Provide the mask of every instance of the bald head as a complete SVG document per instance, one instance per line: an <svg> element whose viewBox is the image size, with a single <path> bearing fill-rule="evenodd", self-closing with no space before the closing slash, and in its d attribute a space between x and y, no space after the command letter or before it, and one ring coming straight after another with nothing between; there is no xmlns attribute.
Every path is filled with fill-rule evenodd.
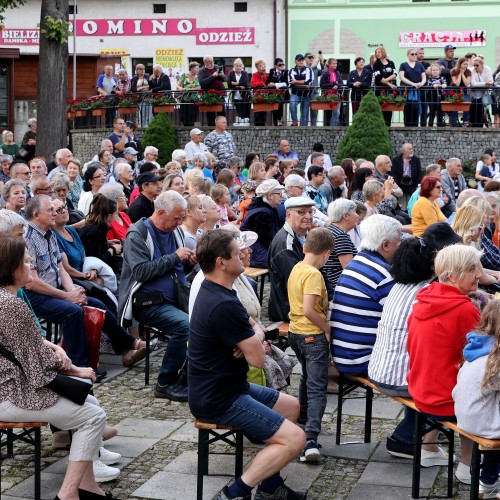
<svg viewBox="0 0 500 500"><path fill-rule="evenodd" d="M457 209L463 206L466 200L476 196L482 197L483 196L481 192L475 189L464 189L459 195L456 201L456 205Z"/></svg>

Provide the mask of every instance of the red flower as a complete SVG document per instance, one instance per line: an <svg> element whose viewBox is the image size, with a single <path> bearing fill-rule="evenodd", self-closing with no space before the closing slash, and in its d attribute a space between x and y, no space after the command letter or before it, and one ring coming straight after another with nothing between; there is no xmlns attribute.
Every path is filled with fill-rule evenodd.
<svg viewBox="0 0 500 500"><path fill-rule="evenodd" d="M457 93L453 90L450 91L450 96L453 96Z"/></svg>
<svg viewBox="0 0 500 500"><path fill-rule="evenodd" d="M258 95L260 96L257 96L257 100L260 104L261 103L264 101L264 97L262 95Z"/></svg>
<svg viewBox="0 0 500 500"><path fill-rule="evenodd" d="M386 95L386 91L384 90L382 90L381 93L381 95Z"/></svg>
<svg viewBox="0 0 500 500"><path fill-rule="evenodd" d="M396 91L393 91L392 95L393 97L397 97L397 95L398 95Z"/></svg>

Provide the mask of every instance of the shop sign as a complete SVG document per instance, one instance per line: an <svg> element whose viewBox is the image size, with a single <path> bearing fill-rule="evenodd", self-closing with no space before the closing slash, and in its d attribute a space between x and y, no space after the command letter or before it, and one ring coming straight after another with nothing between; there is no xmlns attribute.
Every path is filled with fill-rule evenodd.
<svg viewBox="0 0 500 500"><path fill-rule="evenodd" d="M39 29L6 28L0 31L0 45L39 45Z"/></svg>
<svg viewBox="0 0 500 500"><path fill-rule="evenodd" d="M446 45L452 45L458 47L480 47L486 45L486 30L463 30L461 31L426 31L404 32L400 32L399 37L399 48L410 47L438 47L442 48Z"/></svg>

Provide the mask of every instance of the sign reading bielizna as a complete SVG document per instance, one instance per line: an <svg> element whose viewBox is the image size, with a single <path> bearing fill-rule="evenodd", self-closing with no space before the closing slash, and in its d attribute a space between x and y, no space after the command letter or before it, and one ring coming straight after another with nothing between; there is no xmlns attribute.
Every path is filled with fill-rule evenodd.
<svg viewBox="0 0 500 500"><path fill-rule="evenodd" d="M183 36L189 35L196 36L196 44L200 45L215 44L255 44L255 29L246 27L200 28L196 27L196 19L174 19L82 19L76 21L76 35L80 37L91 36L101 37L110 36ZM39 29L13 28L5 27L0 33L0 45L39 45Z"/></svg>
<svg viewBox="0 0 500 500"><path fill-rule="evenodd" d="M486 45L486 30L463 30L461 31L425 31L403 32L399 33L399 48L410 47L442 47L446 45L452 45L456 47L478 47Z"/></svg>

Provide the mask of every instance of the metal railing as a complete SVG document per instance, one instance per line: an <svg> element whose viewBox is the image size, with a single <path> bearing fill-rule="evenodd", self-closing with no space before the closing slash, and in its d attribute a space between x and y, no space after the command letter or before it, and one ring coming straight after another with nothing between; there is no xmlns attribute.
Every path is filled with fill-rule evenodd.
<svg viewBox="0 0 500 500"><path fill-rule="evenodd" d="M334 91L317 87L302 92L308 111L308 125L327 126L334 122L339 126L348 126L352 121L353 113L363 95L373 89L379 101L387 101L381 104L381 109L387 113L393 111L389 122L386 118L386 123L392 126L460 126L467 125L471 122L470 115L477 121L480 115L483 126L492 126L492 118L489 104L495 104L500 108L500 87L478 87L468 88L448 87L444 89L425 87L418 89L400 86L393 90L386 87L372 87L365 89L351 89L344 84ZM191 90L179 91L126 93L122 95L112 94L105 97L92 96L84 100L80 99L74 106L80 107L78 115L72 118L74 128L101 128L112 127L113 117L121 115L127 120L134 121L140 127L147 127L156 113L154 104L159 96L168 97L171 102L167 111L174 126L206 126L212 119L201 105L200 99L210 91ZM239 126L258 125L267 126L292 124L290 109L292 89L288 88L282 95L283 99L277 106L278 110L271 112L259 113L251 98L263 93L262 89L239 91L226 89L220 101L227 117L229 126ZM461 94L462 108L470 108L451 112L443 110L448 101ZM312 109L318 107L318 95L331 100L333 94L338 102L322 103L320 110ZM297 113L300 121L302 103L299 103ZM402 105L393 107L403 99L407 101ZM93 116L101 110L105 110L102 116ZM103 107L93 107L98 100ZM331 121L332 114L336 115L339 119ZM123 107L128 101L130 106Z"/></svg>

